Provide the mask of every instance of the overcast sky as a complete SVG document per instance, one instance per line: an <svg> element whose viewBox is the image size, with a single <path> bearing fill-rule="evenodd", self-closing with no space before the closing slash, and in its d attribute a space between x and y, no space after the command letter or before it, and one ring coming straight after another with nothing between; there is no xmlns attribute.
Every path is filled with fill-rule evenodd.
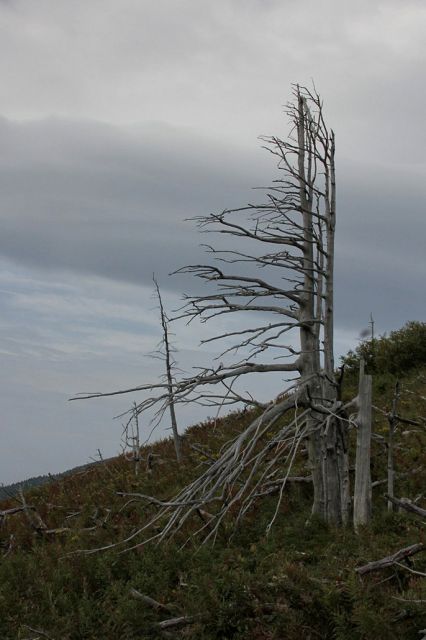
<svg viewBox="0 0 426 640"><path fill-rule="evenodd" d="M55 472L86 462L100 448L106 457L119 451L121 423L112 417L127 409L133 397L70 404L66 399L78 391L105 391L150 381L160 374L159 365L147 356L161 337L150 278L156 271L168 310L178 306L182 290L190 290L191 282L166 275L199 255L201 239L186 218L253 201L252 187L268 185L276 172L272 159L259 147L259 134L287 136L288 124L282 108L291 96L291 82L315 83L324 100L327 123L336 131L338 186L336 325L336 349L339 354L356 345L372 311L379 334L399 327L408 320L425 320L426 136L424 117L426 106L426 5L423 0L299 0L47 0L0 0L0 353L1 357L0 416L1 425L0 482L6 483L42 473ZM179 363L187 370L214 355L197 347L203 330L178 327ZM182 424L200 419L201 412L191 411L179 416Z"/></svg>

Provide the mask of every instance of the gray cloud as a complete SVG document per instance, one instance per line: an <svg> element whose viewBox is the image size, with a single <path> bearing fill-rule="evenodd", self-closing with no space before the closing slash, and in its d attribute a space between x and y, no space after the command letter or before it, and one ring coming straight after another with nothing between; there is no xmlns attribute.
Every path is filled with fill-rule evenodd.
<svg viewBox="0 0 426 640"><path fill-rule="evenodd" d="M340 171L339 192L339 219L336 243L336 280L337 292L336 303L337 321L341 326L354 327L367 322L368 312L373 312L380 332L400 327L407 320L422 319L426 311L426 298L422 293L424 273L426 269L424 207L426 189L422 171L411 170L410 167L390 168L366 163L362 166L344 164Z"/></svg>
<svg viewBox="0 0 426 640"><path fill-rule="evenodd" d="M250 152L240 148L232 148L175 128L158 126L125 128L97 123L51 120L21 124L3 120L0 124L4 152L0 165L0 211L2 218L0 253L7 258L29 266L76 271L139 284L150 284L152 272L156 272L169 289L194 286L189 280L169 281L165 275L189 262L205 260L198 245L206 241L185 218L244 204L262 196L249 187L270 183L278 174L271 159L254 145ZM366 162L362 164L344 161L339 166L339 207L337 249L337 318L344 325L357 327L371 311L375 311L383 324L383 330L388 329L390 315L395 324L420 316L425 302L417 295L424 265L424 239L419 230L423 224L425 191L422 168L401 168Z"/></svg>
<svg viewBox="0 0 426 640"><path fill-rule="evenodd" d="M166 273L202 257L198 245L205 240L185 218L247 203L260 195L250 188L269 184L277 172L269 156L258 149L257 134L287 135L287 121L281 106L289 98L291 82L309 83L313 77L325 101L326 117L337 133L338 209L336 272L337 350L341 353L354 344L372 311L379 333L398 327L408 319L424 319L425 223L426 183L424 109L426 99L424 34L426 25L426 8L422 0L362 0L356 3L277 0L218 0L214 2L157 0L103 0L64 2L60 0L11 0L0 2L0 140L2 148L0 159L0 351L5 362L0 401L4 426L2 480L76 464L100 446L113 454L116 425L105 427L107 418L124 407L115 402L70 408L65 399L76 390L112 388L145 380L159 373L142 357L144 349L157 341L156 317L151 298L151 272L156 271L171 308L178 305L180 290L192 291L195 285L189 278L167 279ZM183 362L188 368L213 355L196 351L201 328L178 329ZM25 424L25 443L15 426ZM269 393L259 382L258 393ZM87 435L85 415L92 435Z"/></svg>
<svg viewBox="0 0 426 640"><path fill-rule="evenodd" d="M198 245L200 241L193 224L185 222L185 218L223 208L231 203L239 204L241 197L251 197L249 186L265 168L253 153L251 161L240 152L202 138L166 127L137 128L123 129L101 124L51 120L34 123L18 124L3 120L0 124L0 135L5 153L0 164L0 209L2 220L0 251L4 256L30 265L74 270L143 283L149 282L153 271L163 275L185 264L199 254Z"/></svg>

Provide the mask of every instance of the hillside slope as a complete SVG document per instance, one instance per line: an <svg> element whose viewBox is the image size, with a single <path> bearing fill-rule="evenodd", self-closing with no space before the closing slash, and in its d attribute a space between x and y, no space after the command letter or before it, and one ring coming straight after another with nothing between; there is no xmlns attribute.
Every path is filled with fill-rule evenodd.
<svg viewBox="0 0 426 640"><path fill-rule="evenodd" d="M387 513L384 483L374 486L374 518L371 527L355 535L351 529L333 530L310 518L311 490L310 482L294 482L287 488L274 526L268 537L264 533L276 507L276 494L261 497L237 531L231 517L221 528L215 544L200 546L191 535L208 516L200 512L198 522L189 521L177 536L164 545L147 544L128 551L128 547L143 541L151 532L138 535L130 543L120 544L156 514L157 506L146 499L120 495L116 492L133 493L169 500L216 457L221 447L241 431L252 417L249 412L231 414L215 423L211 421L188 429L183 440L185 461L180 468L176 465L172 440L164 440L142 450L143 461L136 477L132 464L121 456L25 493L26 510L19 499L3 502L0 535L0 638L5 639L50 638L54 640L164 638L313 640L317 638L340 640L414 640L426 625L426 578L426 552L420 552L401 564L360 577L354 568L417 543L425 543L425 519L407 512ZM396 486L396 496L418 498L416 505L425 509L426 429L426 367L419 367L402 374L401 415L419 421L419 426L401 427L397 433L396 467L399 474ZM389 372L375 378L375 431L384 437L387 428L386 413L390 408L395 378ZM386 451L380 438L374 443L373 480L380 482L386 475ZM294 466L295 475L308 476L306 452L300 452ZM161 628L160 622L180 617L180 622ZM103 552L81 553L110 545L117 545Z"/></svg>

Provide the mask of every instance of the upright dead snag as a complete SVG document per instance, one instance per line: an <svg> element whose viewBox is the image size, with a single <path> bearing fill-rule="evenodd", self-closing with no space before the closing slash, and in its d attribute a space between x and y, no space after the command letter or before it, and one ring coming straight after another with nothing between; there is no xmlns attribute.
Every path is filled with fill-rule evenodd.
<svg viewBox="0 0 426 640"><path fill-rule="evenodd" d="M163 348L159 347L158 351L165 365L166 370L165 377L167 385L168 406L169 410L174 443L177 462L180 464L182 460L182 454L180 436L179 436L175 409L174 390L174 382L173 371L174 361L172 355L172 348L170 343L168 322L169 321L165 312L159 287L157 280L153 277L155 287L159 305L161 323L163 335L161 344Z"/></svg>

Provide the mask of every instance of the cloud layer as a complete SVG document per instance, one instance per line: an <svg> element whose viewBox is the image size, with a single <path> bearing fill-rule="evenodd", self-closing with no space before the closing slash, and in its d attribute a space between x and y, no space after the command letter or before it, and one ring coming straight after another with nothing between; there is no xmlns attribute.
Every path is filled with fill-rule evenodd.
<svg viewBox="0 0 426 640"><path fill-rule="evenodd" d="M178 306L181 292L196 286L186 277L167 278L170 271L202 257L199 234L186 218L247 203L261 196L250 188L270 184L278 170L256 142L257 134L287 135L288 124L282 106L291 95L291 82L310 83L313 77L325 101L326 118L337 134L338 212L336 275L336 348L340 354L353 345L373 312L378 333L399 327L408 320L424 318L426 164L423 116L426 100L424 32L426 25L426 8L421 0L360 2L256 0L181 1L109 0L86 2L12 0L0 2L0 138L2 149L0 160L0 352L4 362L0 395L3 436L0 482L79 464L100 447L108 456L118 449L119 432L110 417L128 407L127 399L72 405L65 400L76 391L109 389L144 382L161 373L144 354L152 350L160 336L150 280L154 271L158 275L169 309ZM189 369L215 354L197 350L203 327L178 328L181 364ZM269 382L258 382L256 391L266 396L274 391ZM181 419L192 421L202 415L194 411Z"/></svg>

